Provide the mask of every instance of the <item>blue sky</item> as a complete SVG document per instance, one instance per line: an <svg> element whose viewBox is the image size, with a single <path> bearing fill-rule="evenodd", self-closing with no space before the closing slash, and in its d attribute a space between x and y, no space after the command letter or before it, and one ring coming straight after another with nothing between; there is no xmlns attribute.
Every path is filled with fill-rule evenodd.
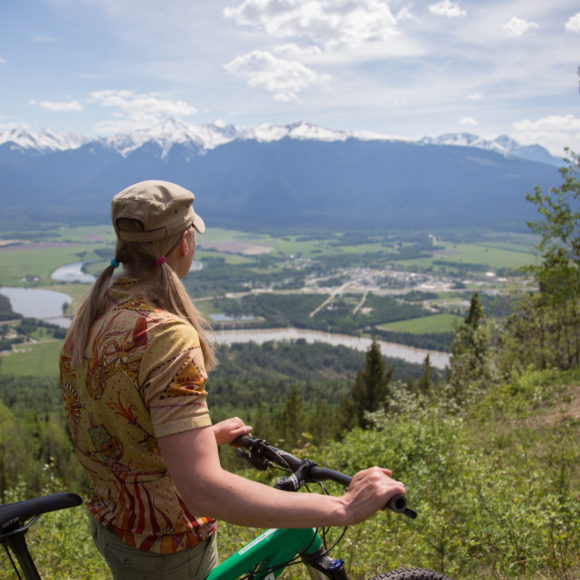
<svg viewBox="0 0 580 580"><path fill-rule="evenodd" d="M360 130L411 138L463 131L486 137L508 134L524 144L540 143L557 155L567 146L580 151L580 96L578 87L580 60L580 5L578 0L291 0L0 0L0 131L15 127L71 132L88 136L107 135L153 124L172 116L197 125L218 121L249 128L264 122L282 124L304 121L338 130Z"/></svg>

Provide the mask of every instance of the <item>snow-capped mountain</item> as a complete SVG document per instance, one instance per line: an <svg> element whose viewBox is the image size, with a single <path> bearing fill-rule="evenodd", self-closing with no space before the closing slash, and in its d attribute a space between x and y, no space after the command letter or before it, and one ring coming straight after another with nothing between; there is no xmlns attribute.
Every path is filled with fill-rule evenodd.
<svg viewBox="0 0 580 580"><path fill-rule="evenodd" d="M69 223L107 223L110 197L128 185L146 179L167 179L189 188L199 196L200 212L212 227L257 228L372 229L396 228L481 227L527 229L526 221L533 218L536 210L524 197L537 186L545 189L559 183L558 164L543 148L522 147L506 135L490 141L468 134L455 134L417 141L366 132L329 130L304 122L283 126L263 124L249 130L218 122L200 127L173 119L147 129L95 139L46 132L30 133L11 131L0 134L0 198L4 201L0 218L11 224L16 219L48 220Z"/></svg>
<svg viewBox="0 0 580 580"><path fill-rule="evenodd" d="M422 144L443 145L466 147L471 147L496 152L506 157L520 158L555 165L561 165L562 160L553 156L543 147L539 145L531 145L525 146L520 144L512 138L506 135L500 135L496 139L492 140L485 139L475 135L467 133L449 133L433 138L425 137L418 142Z"/></svg>
<svg viewBox="0 0 580 580"><path fill-rule="evenodd" d="M83 136L67 133L61 133L48 130L43 130L35 132L29 132L22 129L13 128L0 133L0 145L6 143L15 148L19 148L23 150L35 150L39 152L64 151L80 147L87 140Z"/></svg>
<svg viewBox="0 0 580 580"><path fill-rule="evenodd" d="M366 131L342 131L323 128L303 121L298 123L282 126L278 126L267 123L264 123L253 129L245 131L242 138L248 140L255 140L261 142L273 142L286 138L300 140L309 140L325 142L342 142L348 139L357 139L363 141L409 141L403 138Z"/></svg>
<svg viewBox="0 0 580 580"><path fill-rule="evenodd" d="M139 129L128 133L116 135L99 139L101 143L119 152L125 156L148 143L153 143L160 147L164 159L175 144L193 146L201 153L208 151L244 136L244 132L234 126L217 122L210 125L193 125L177 119L171 118L158 125L145 129Z"/></svg>
<svg viewBox="0 0 580 580"><path fill-rule="evenodd" d="M165 158L174 145L183 145L200 154L237 140L252 140L262 143L276 142L285 139L326 142L344 142L350 138L361 141L414 142L406 138L366 131L343 131L324 128L303 121L283 126L264 123L254 128L247 129L217 121L208 125L194 125L172 117L160 124L144 129L93 139L71 134L64 134L51 131L28 132L14 129L0 133L0 145L5 144L27 150L35 150L39 152L72 150L92 142L120 153L125 157L146 144L151 144L159 148L161 157ZM559 166L562 159L555 158L544 148L538 145L523 146L507 135L502 135L493 140L485 139L469 133L452 133L434 137L425 137L415 143L422 145L443 145L476 148L495 152L506 157L526 159Z"/></svg>

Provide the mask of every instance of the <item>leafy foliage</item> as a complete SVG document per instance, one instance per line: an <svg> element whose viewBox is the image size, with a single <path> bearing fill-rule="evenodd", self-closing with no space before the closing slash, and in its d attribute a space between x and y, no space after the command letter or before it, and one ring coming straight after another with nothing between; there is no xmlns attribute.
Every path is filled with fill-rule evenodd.
<svg viewBox="0 0 580 580"><path fill-rule="evenodd" d="M523 297L519 309L509 318L502 344L506 355L500 363L505 373L512 367L519 371L531 364L543 369L555 366L564 369L575 368L580 362L580 311L579 304L580 295L580 155L568 151L567 165L559 170L564 181L559 188L552 188L545 194L536 186L534 195L528 194L527 199L536 205L541 218L537 222L527 222L532 231L540 235L540 241L537 246L542 258L541 264L527 267L537 285L538 291Z"/></svg>

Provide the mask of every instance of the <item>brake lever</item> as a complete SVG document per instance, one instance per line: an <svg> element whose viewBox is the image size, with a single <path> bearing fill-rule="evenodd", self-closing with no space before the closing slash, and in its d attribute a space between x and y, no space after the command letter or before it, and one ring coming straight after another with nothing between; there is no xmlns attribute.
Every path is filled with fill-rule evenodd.
<svg viewBox="0 0 580 580"><path fill-rule="evenodd" d="M255 468L259 470L264 471L270 466L269 460L263 456L256 454L252 454L245 450L240 448L236 448L235 452L238 457L248 462Z"/></svg>
<svg viewBox="0 0 580 580"><path fill-rule="evenodd" d="M281 490L288 491L297 491L303 487L309 480L310 469L317 464L307 460L304 464L299 467L295 472L288 476L279 478L274 487Z"/></svg>

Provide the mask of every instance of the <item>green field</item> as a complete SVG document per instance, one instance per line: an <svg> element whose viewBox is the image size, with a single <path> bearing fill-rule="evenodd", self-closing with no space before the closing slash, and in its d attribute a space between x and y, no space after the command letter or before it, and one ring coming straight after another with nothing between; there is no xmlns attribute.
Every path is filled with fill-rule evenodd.
<svg viewBox="0 0 580 580"><path fill-rule="evenodd" d="M461 322L464 318L450 314L435 314L435 315L417 318L378 326L381 329L397 332L402 332L414 334L424 334L448 332L452 330L454 323Z"/></svg>
<svg viewBox="0 0 580 580"><path fill-rule="evenodd" d="M38 281L33 285L51 285L57 283L51 280L50 275L56 268L70 263L100 259L94 250L103 247L102 245L91 245L75 244L63 246L55 246L41 247L35 244L29 249L0 249L0 286L31 286L30 278L37 277Z"/></svg>
<svg viewBox="0 0 580 580"><path fill-rule="evenodd" d="M54 340L55 341L36 343L27 343L20 346L19 352L15 352L1 358L1 373L5 375L45 377L58 377L59 373L58 363L60 351L62 346L62 341Z"/></svg>
<svg viewBox="0 0 580 580"><path fill-rule="evenodd" d="M480 244L457 244L440 242L438 245L445 249L436 251L433 256L423 258L399 261L399 264L411 269L416 268L427 268L435 266L437 262L445 262L450 264L465 265L471 264L484 266L488 266L490 270L501 269L516 269L534 263L536 257L531 247L527 250L514 247L498 246L484 242Z"/></svg>

